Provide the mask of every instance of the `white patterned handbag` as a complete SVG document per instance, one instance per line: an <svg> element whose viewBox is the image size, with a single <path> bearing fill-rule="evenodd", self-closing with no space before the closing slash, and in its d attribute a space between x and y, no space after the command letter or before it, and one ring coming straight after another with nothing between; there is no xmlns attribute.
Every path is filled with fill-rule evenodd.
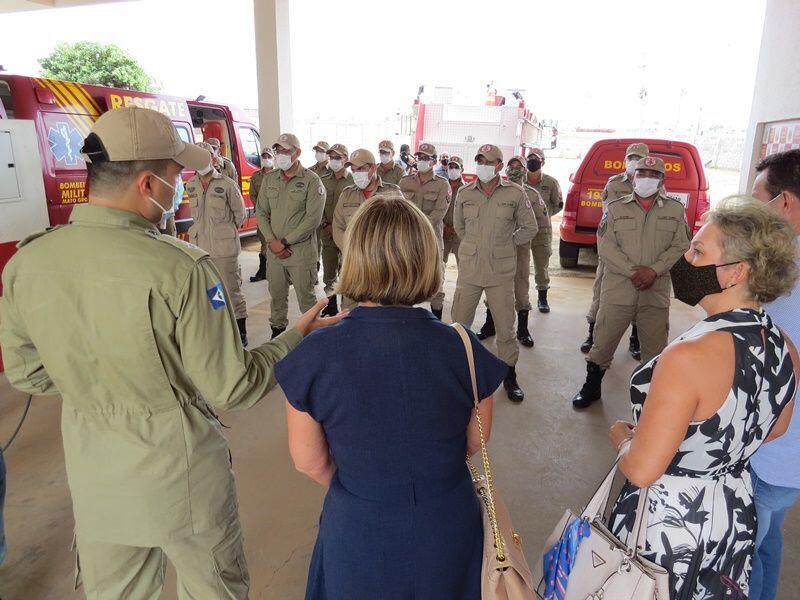
<svg viewBox="0 0 800 600"><path fill-rule="evenodd" d="M627 543L623 543L611 533L603 519L620 456L617 460L589 502L585 510L579 516L568 509L544 546L542 556L535 568L534 581L538 582L536 591L539 598L544 598L545 584L543 572L544 557L562 537L567 527L576 519L583 519L590 527L590 534L580 541L576 557L568 578L564 600L669 600L669 574L663 567L643 558L640 554L645 545L649 509L647 503L649 488L641 489L633 528Z"/></svg>

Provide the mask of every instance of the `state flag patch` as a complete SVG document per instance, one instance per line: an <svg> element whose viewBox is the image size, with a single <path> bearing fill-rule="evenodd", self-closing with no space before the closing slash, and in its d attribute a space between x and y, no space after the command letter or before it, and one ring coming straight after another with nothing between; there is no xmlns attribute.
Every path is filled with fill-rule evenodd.
<svg viewBox="0 0 800 600"><path fill-rule="evenodd" d="M207 295L209 299L211 305L214 310L218 310L226 305L226 302L223 285L222 286L221 282L215 285L207 290Z"/></svg>

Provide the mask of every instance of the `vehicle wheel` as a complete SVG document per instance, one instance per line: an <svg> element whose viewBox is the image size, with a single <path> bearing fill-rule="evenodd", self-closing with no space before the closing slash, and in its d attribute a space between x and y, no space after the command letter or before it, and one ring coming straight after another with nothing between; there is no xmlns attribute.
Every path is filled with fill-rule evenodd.
<svg viewBox="0 0 800 600"><path fill-rule="evenodd" d="M577 245L560 240L559 247L559 258L561 267L567 269L573 268L577 267L578 263L579 249L581 248Z"/></svg>

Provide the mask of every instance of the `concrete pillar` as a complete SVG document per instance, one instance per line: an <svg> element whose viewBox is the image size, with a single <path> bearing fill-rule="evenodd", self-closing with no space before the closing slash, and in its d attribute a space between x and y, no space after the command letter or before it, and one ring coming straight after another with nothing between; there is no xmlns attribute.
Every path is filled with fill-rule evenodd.
<svg viewBox="0 0 800 600"><path fill-rule="evenodd" d="M797 34L800 29L800 4L795 0L767 0L764 24L749 125L744 147L744 153L740 183L740 193L749 193L755 176L754 169L761 157L765 130L774 122L796 122L795 127L800 128L800 71L797 67L796 59L800 54L800 38ZM774 153L776 146L767 148L767 153Z"/></svg>
<svg viewBox="0 0 800 600"><path fill-rule="evenodd" d="M290 44L289 0L253 0L258 91L259 123L261 141L264 146L273 144L281 132L293 131Z"/></svg>

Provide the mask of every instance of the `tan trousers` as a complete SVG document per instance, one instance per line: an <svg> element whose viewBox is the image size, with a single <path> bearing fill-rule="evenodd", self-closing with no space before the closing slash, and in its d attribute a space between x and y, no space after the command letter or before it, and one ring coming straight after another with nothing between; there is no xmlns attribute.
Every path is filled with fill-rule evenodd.
<svg viewBox="0 0 800 600"><path fill-rule="evenodd" d="M271 309L270 318L271 327L284 328L288 326L288 306L289 286L293 285L301 314L309 310L316 304L315 283L316 275L316 265L304 266L293 266L285 267L276 259L268 257L266 270Z"/></svg>
<svg viewBox="0 0 800 600"><path fill-rule="evenodd" d="M334 292L336 282L341 264L341 252L332 240L329 242L323 241L321 245L321 260L323 267L323 276L324 288L326 296L331 296Z"/></svg>
<svg viewBox="0 0 800 600"><path fill-rule="evenodd" d="M602 281L605 269L603 261L598 261L593 287L593 292L592 301L587 317L587 321L590 323L594 323L597 317L600 301L600 294L602 285Z"/></svg>
<svg viewBox="0 0 800 600"><path fill-rule="evenodd" d="M587 357L588 361L598 364L601 368L606 369L611 365L614 354L629 325L636 323L638 328L643 364L662 352L668 343L669 320L669 308L645 306L609 304L601 301L597 316L594 332L594 343Z"/></svg>
<svg viewBox="0 0 800 600"><path fill-rule="evenodd" d="M226 297L232 305L236 319L247 318L247 312L246 302L241 288L242 284L241 269L237 256L233 257L212 257L212 261L216 267L220 274L226 291Z"/></svg>
<svg viewBox="0 0 800 600"><path fill-rule="evenodd" d="M260 242L260 253L263 257L267 257L268 248L267 241L265 237L260 229L257 230L257 235Z"/></svg>
<svg viewBox="0 0 800 600"><path fill-rule="evenodd" d="M539 291L548 290L550 286L549 266L550 258L552 254L552 228L538 233L531 245L531 250L533 258L536 288Z"/></svg>
<svg viewBox="0 0 800 600"><path fill-rule="evenodd" d="M244 554L242 533L238 516L235 512L228 521L208 531L154 548L127 546L94 541L77 536L80 574L87 600L156 600L161 597L167 559L176 569L178 598L182 600L218 599L233 600L244 600L248 598L250 579Z"/></svg>
<svg viewBox="0 0 800 600"><path fill-rule="evenodd" d="M468 328L472 326L476 309L481 297L482 293L486 294L487 304L492 313L495 325L497 350L498 357L511 367L516 365L519 353L519 349L514 333L515 318L513 292L515 284L511 280L504 284L491 287L483 287L465 283L459 278L455 292L451 314L452 321L460 323Z"/></svg>
<svg viewBox="0 0 800 600"><path fill-rule="evenodd" d="M460 238L456 236L450 238L445 238L444 243L443 260L446 265L450 253L454 254L458 264L458 249L460 245Z"/></svg>
<svg viewBox="0 0 800 600"><path fill-rule="evenodd" d="M525 310L530 311L532 308L530 300L530 277L531 253L527 245L516 246L516 269L513 286L514 298L514 308L516 312ZM488 307L488 297L483 303Z"/></svg>

